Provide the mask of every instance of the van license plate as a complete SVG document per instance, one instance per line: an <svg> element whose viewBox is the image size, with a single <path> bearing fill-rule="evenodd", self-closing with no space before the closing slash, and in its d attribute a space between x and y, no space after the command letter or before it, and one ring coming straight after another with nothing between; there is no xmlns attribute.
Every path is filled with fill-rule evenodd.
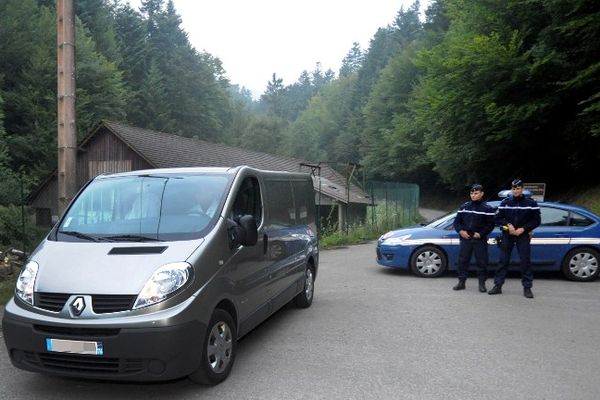
<svg viewBox="0 0 600 400"><path fill-rule="evenodd" d="M46 338L46 348L48 352L59 352L103 356L103 342L87 341L78 341Z"/></svg>

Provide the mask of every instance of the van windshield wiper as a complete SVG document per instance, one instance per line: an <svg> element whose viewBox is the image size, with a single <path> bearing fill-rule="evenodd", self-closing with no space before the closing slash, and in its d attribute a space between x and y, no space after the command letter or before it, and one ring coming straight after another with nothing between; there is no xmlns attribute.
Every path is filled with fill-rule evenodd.
<svg viewBox="0 0 600 400"><path fill-rule="evenodd" d="M78 238L90 241L98 242L101 238L96 237L76 231L59 231L59 233L64 234L69 236L73 236Z"/></svg>
<svg viewBox="0 0 600 400"><path fill-rule="evenodd" d="M120 235L106 236L102 238L107 240L114 241L130 241L135 242L156 241L161 241L161 240L154 238L141 235L136 235L127 234L123 235Z"/></svg>

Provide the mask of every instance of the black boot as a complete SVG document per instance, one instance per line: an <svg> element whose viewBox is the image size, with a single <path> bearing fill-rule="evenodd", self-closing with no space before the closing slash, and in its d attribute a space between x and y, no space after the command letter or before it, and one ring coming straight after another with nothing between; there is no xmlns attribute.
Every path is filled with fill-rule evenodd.
<svg viewBox="0 0 600 400"><path fill-rule="evenodd" d="M487 293L490 295L502 294L502 291L501 286L494 285L494 287Z"/></svg>
<svg viewBox="0 0 600 400"><path fill-rule="evenodd" d="M460 290L464 290L466 288L465 281L463 280L459 280L459 281L453 288L453 290L457 291Z"/></svg>
<svg viewBox="0 0 600 400"><path fill-rule="evenodd" d="M479 292L484 293L487 291L486 285L485 284L485 280L480 280L479 283Z"/></svg>
<svg viewBox="0 0 600 400"><path fill-rule="evenodd" d="M524 288L524 297L529 298L534 298L534 296L531 290L531 288Z"/></svg>

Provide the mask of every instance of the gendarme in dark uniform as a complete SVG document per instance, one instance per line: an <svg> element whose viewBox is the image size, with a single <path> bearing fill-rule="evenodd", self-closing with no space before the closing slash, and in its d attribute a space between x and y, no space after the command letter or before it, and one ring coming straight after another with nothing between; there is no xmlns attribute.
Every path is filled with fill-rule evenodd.
<svg viewBox="0 0 600 400"><path fill-rule="evenodd" d="M501 254L500 263L495 275L494 286L489 292L490 295L503 293L501 289L504 283L511 257L512 249L516 246L519 255L522 281L525 297L534 298L531 290L533 279L530 261L530 243L532 231L541 224L540 209L535 199L523 196L523 182L516 178L512 183L512 195L503 200L498 209L496 217L496 224L500 226L502 231Z"/></svg>
<svg viewBox="0 0 600 400"><path fill-rule="evenodd" d="M458 277L459 281L457 285L452 288L455 290L464 290L471 258L474 252L477 265L477 274L479 281L479 292L486 292L485 282L487 275L488 254L487 243L487 238L494 227L494 222L495 212L487 203L482 200L484 192L483 187L479 184L475 184L471 187L470 194L471 200L463 204L459 209L456 217L454 221L454 229L459 233L460 243L460 249L458 261Z"/></svg>

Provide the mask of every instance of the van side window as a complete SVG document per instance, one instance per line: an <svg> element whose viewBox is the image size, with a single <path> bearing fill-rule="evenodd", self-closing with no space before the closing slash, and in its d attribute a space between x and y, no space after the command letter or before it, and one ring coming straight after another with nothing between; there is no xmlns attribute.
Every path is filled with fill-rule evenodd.
<svg viewBox="0 0 600 400"><path fill-rule="evenodd" d="M293 181L292 184L295 201L297 224L307 224L311 221L314 221L316 212L314 205L314 191L311 181Z"/></svg>
<svg viewBox="0 0 600 400"><path fill-rule="evenodd" d="M268 180L265 183L269 198L269 220L271 224L278 226L288 226L296 224L296 210L294 204L294 198L291 185L289 181L277 180Z"/></svg>
<svg viewBox="0 0 600 400"><path fill-rule="evenodd" d="M253 177L246 177L242 183L234 203L233 210L234 217L245 215L253 215L258 225L262 219L262 205L260 187L257 179Z"/></svg>

